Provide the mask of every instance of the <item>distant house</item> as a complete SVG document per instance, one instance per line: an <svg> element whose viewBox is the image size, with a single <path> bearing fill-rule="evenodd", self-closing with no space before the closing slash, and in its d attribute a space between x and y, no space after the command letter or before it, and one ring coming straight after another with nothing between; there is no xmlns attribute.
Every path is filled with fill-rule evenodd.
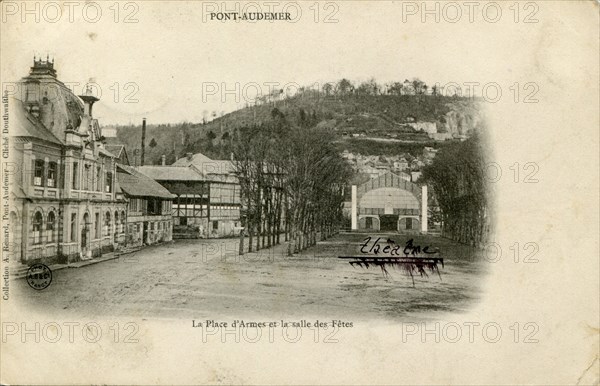
<svg viewBox="0 0 600 386"><path fill-rule="evenodd" d="M452 134L450 133L429 133L428 136L436 141L443 141L448 140L453 138Z"/></svg>
<svg viewBox="0 0 600 386"><path fill-rule="evenodd" d="M426 162L429 161L433 160L433 158L437 155L438 149L437 149L430 147L424 147L423 152L423 157L425 158Z"/></svg>
<svg viewBox="0 0 600 386"><path fill-rule="evenodd" d="M421 130L429 134L433 134L437 133L437 126L435 122L411 122L413 123L409 123L409 124L413 129L417 131Z"/></svg>
<svg viewBox="0 0 600 386"><path fill-rule="evenodd" d="M402 171L406 170L409 166L408 162L406 159L402 158L400 160L396 161L393 162L393 170L396 171Z"/></svg>

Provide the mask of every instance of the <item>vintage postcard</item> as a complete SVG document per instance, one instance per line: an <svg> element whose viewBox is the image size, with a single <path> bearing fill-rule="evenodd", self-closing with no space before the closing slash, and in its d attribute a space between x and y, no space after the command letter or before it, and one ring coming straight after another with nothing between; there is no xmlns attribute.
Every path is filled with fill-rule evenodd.
<svg viewBox="0 0 600 386"><path fill-rule="evenodd" d="M2 117L1 346L0 383L11 384L221 384L600 385L599 141L600 72L599 5L597 1L171 1L152 0L16 1L0 1Z"/></svg>

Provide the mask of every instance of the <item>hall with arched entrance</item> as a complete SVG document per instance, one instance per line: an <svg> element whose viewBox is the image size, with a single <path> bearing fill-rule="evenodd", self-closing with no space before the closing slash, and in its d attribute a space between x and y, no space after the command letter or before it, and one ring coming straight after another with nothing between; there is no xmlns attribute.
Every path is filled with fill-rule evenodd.
<svg viewBox="0 0 600 386"><path fill-rule="evenodd" d="M358 186L352 186L352 200L351 217L352 230L359 231L408 232L427 232L427 185L419 186L397 175L390 172L372 179Z"/></svg>

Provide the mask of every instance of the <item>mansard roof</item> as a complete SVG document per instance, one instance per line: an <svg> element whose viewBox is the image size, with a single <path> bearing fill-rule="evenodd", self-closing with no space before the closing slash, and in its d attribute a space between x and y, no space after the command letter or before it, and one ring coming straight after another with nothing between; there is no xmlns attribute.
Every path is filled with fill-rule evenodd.
<svg viewBox="0 0 600 386"><path fill-rule="evenodd" d="M61 139L57 137L49 130L35 117L27 111L22 101L15 98L9 98L9 110L10 136L15 137L20 137L33 138L59 145L64 145L64 143Z"/></svg>
<svg viewBox="0 0 600 386"><path fill-rule="evenodd" d="M86 114L83 101L77 96L66 85L56 78L56 72L53 62L41 60L34 60L34 65L31 69L29 75L21 79L16 90L15 97L23 102L23 106L28 110L34 109L38 112L36 116L39 122L56 137L64 142L66 130L75 130L83 123L82 119Z"/></svg>

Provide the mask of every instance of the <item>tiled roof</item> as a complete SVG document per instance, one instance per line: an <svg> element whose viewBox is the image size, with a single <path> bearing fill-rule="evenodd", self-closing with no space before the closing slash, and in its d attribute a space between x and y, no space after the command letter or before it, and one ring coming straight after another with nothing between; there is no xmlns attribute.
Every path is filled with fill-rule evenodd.
<svg viewBox="0 0 600 386"><path fill-rule="evenodd" d="M14 98L9 98L9 104L11 121L10 132L10 136L15 137L27 137L34 138L63 146L63 141L55 136L52 132L45 128L43 124L26 110L23 102Z"/></svg>
<svg viewBox="0 0 600 386"><path fill-rule="evenodd" d="M165 188L157 182L133 168L128 166L117 164L117 180L120 187L127 195L137 197L148 197L171 198L176 197Z"/></svg>
<svg viewBox="0 0 600 386"><path fill-rule="evenodd" d="M193 155L189 158L185 157L181 158L174 163L173 166L195 166L201 173L205 174L230 174L234 173L235 169L233 163L229 160L213 160L204 155L199 153Z"/></svg>
<svg viewBox="0 0 600 386"><path fill-rule="evenodd" d="M158 181L203 181L204 179L200 173L189 167L179 166L143 166L137 167L138 171L151 178Z"/></svg>
<svg viewBox="0 0 600 386"><path fill-rule="evenodd" d="M124 147L124 145L120 144L121 145L115 144L106 144L105 147L109 152L113 154L118 158L121 156L121 152L123 151Z"/></svg>
<svg viewBox="0 0 600 386"><path fill-rule="evenodd" d="M101 153L113 158L119 158L116 155L105 148L100 148L99 151L99 153Z"/></svg>
<svg viewBox="0 0 600 386"><path fill-rule="evenodd" d="M196 153L196 154L191 155L191 158L185 157L178 159L175 163L174 161L173 166L188 166L191 164L196 163L200 163L212 160L208 157L200 153Z"/></svg>

